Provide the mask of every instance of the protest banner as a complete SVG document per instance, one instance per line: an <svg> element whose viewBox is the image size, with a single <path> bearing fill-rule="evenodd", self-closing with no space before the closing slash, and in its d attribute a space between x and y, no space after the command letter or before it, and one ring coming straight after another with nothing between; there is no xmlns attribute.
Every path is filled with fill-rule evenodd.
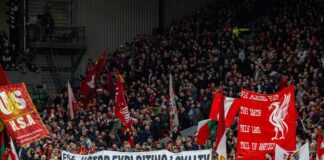
<svg viewBox="0 0 324 160"><path fill-rule="evenodd" d="M206 150L186 151L178 153L173 153L166 150L158 150L160 151L139 152L126 152L106 151L102 151L92 154L84 155L74 154L64 151L61 152L61 159L64 160L212 160L212 157L211 150Z"/></svg>

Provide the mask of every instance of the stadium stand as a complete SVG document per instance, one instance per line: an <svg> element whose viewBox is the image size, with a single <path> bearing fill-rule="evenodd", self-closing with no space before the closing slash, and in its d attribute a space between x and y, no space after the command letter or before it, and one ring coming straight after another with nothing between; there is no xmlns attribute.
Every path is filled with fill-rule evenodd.
<svg viewBox="0 0 324 160"><path fill-rule="evenodd" d="M165 33L155 33L138 36L133 40L118 48L108 58L106 67L96 84L96 92L89 103L85 103L75 88L75 94L82 108L73 121L69 120L67 87L57 94L36 101L37 108L49 130L51 134L48 138L36 142L25 148L19 148L22 159L60 159L60 150L65 150L73 153L86 154L102 150L125 151L133 152L159 150L164 148L173 152L211 148L215 140L211 138L205 146L196 145L195 136L182 136L180 131L196 125L201 120L208 118L213 94L223 88L226 97L240 97L240 87L261 93L272 93L290 85L295 85L296 101L296 107L300 116L297 126L297 146L302 146L306 141L310 143L311 160L316 158L317 135L323 127L324 122L324 79L323 75L324 63L324 17L324 0L273 1L266 3L259 3L255 1L221 0L211 2L192 16L173 21ZM108 84L106 79L110 76L113 83L116 71L120 72L125 79L126 97L131 115L134 119L134 133L135 147L128 142L129 130L122 131L122 123L114 113L114 96L112 83ZM5 35L1 33L1 43L0 48L1 64L7 70L31 70L37 72L37 68L23 58L26 52L16 53L13 45L9 45ZM173 74L174 88L179 118L180 126L174 128L169 135L168 88L168 73ZM237 136L237 122L231 128L226 128L228 158L233 159L235 155ZM246 32L242 31L238 35L233 33L235 27L248 28ZM88 70L94 65L94 61L89 59L87 66ZM168 142L164 144L158 140L168 137ZM16 62L20 65L15 66Z"/></svg>

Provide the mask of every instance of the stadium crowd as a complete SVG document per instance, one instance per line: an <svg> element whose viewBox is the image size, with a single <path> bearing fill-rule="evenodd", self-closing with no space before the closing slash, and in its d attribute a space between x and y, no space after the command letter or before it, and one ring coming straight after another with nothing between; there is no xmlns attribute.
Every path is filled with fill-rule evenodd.
<svg viewBox="0 0 324 160"><path fill-rule="evenodd" d="M240 87L261 93L272 93L290 85L295 85L296 101L296 107L300 116L297 126L297 148L308 140L311 148L311 157L314 159L316 153L317 135L323 127L324 111L323 113L324 81L323 73L324 65L324 19L324 0L271 1L264 6L248 0L240 1L236 0L232 1L221 0L207 5L192 16L173 21L168 30L163 33L154 33L150 35L139 35L132 41L119 48L108 58L106 67L96 84L96 92L88 104L74 90L81 108L74 121L69 119L67 89L53 97L48 97L46 101L37 103L37 107L50 132L50 137L31 144L28 148L18 149L23 159L59 159L61 150L65 150L73 153L86 154L102 150L127 151L146 151L162 149L167 149L173 152L211 148L214 142L212 135L209 143L204 146L200 146L195 143L195 137L182 136L180 131L195 125L201 120L208 118L213 94L222 88L226 96L233 97L239 97ZM129 130L121 131L122 123L114 114L114 77L117 70L121 73L125 81L125 91L130 113L134 120L134 146L128 142ZM172 74L180 123L179 127L173 128L170 137L169 132L168 91L168 73ZM237 127L235 122L232 127L227 129L227 146L228 158L234 158L237 136ZM247 32L236 36L232 34L231 29L238 25L251 29ZM263 8L260 16L252 19L242 17L251 15L258 7ZM1 59L1 63L7 69L14 64ZM0 54L5 57L9 55L8 49L1 49ZM170 140L165 144L161 144L159 140L165 136ZM95 63L90 59L87 68L91 69ZM3 37L4 45L7 39Z"/></svg>
<svg viewBox="0 0 324 160"><path fill-rule="evenodd" d="M40 70L36 65L31 63L30 56L30 49L28 49L24 52L18 49L16 45L11 43L10 42L7 35L4 31L0 31L0 64L5 70L16 71L20 71L25 72L30 71L35 72L39 72Z"/></svg>

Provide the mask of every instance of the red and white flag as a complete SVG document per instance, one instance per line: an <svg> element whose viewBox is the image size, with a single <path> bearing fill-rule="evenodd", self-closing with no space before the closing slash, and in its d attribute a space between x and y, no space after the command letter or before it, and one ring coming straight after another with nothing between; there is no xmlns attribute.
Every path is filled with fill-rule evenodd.
<svg viewBox="0 0 324 160"><path fill-rule="evenodd" d="M68 80L68 102L70 114L70 118L73 119L74 119L75 115L77 113L79 106L78 108L78 104L74 96L73 91L70 85L70 84Z"/></svg>
<svg viewBox="0 0 324 160"><path fill-rule="evenodd" d="M216 138L216 151L218 154L218 158L219 160L223 160L227 159L226 141L225 124L225 119L224 104L225 98L223 94L221 93L216 93L215 97L216 97L219 99L221 99L221 102L219 106L218 123Z"/></svg>
<svg viewBox="0 0 324 160"><path fill-rule="evenodd" d="M169 78L169 94L170 98L169 101L170 103L169 108L170 124L170 128L172 131L173 127L179 126L179 122L177 110L176 106L175 97L173 89L172 75L170 73Z"/></svg>
<svg viewBox="0 0 324 160"><path fill-rule="evenodd" d="M217 93L214 96L210 113L209 118L213 120L218 120L220 106L223 104L224 108L225 118L225 125L226 127L230 127L232 124L239 109L240 105L240 99L236 98L226 97Z"/></svg>
<svg viewBox="0 0 324 160"><path fill-rule="evenodd" d="M90 97L93 93L95 89L95 84L96 82L99 78L100 74L105 67L107 55L106 50L100 57L97 62L93 69L89 71L88 75L86 77L82 82L80 89L80 94L86 99L90 98Z"/></svg>
<svg viewBox="0 0 324 160"><path fill-rule="evenodd" d="M196 140L197 144L202 145L206 144L211 134L211 132L215 131L217 127L217 122L210 119L206 119L206 120L199 121L198 124L196 136Z"/></svg>
<svg viewBox="0 0 324 160"><path fill-rule="evenodd" d="M132 121L128 107L125 97L124 92L124 90L121 77L119 73L117 73L116 79L115 98L115 110L114 110L116 115L123 123L125 127L123 128L124 130L129 129L130 133L130 136L128 140L131 146L134 146L134 142L132 126Z"/></svg>
<svg viewBox="0 0 324 160"><path fill-rule="evenodd" d="M324 160L324 148L323 137L320 131L318 134L318 138L317 151L317 155L316 159L319 160Z"/></svg>
<svg viewBox="0 0 324 160"><path fill-rule="evenodd" d="M10 148L12 153L12 157L9 158L12 160L19 160L19 158L14 145L12 138L10 136Z"/></svg>
<svg viewBox="0 0 324 160"><path fill-rule="evenodd" d="M296 149L296 121L297 117L294 96L294 87L292 86L273 94L261 94L242 89L241 92L241 103L238 124L238 130L237 155L245 158L254 159L265 159L266 153L274 153L275 145L280 145L283 149L291 151Z"/></svg>
<svg viewBox="0 0 324 160"><path fill-rule="evenodd" d="M2 86L6 85L11 84L10 80L9 79L1 65L0 66L0 86Z"/></svg>

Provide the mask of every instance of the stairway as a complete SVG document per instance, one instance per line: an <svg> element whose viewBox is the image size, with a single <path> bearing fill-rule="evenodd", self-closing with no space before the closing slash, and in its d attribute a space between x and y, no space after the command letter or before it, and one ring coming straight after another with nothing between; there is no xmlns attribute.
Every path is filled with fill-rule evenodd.
<svg viewBox="0 0 324 160"><path fill-rule="evenodd" d="M46 88L49 93L57 93L55 92L62 90L65 85L67 81L71 79L71 56L67 54L64 54L64 51L62 51L54 49L45 49L47 50L43 50L43 54L39 54L34 58L33 63L34 63L41 68L41 73L43 84L45 84Z"/></svg>

